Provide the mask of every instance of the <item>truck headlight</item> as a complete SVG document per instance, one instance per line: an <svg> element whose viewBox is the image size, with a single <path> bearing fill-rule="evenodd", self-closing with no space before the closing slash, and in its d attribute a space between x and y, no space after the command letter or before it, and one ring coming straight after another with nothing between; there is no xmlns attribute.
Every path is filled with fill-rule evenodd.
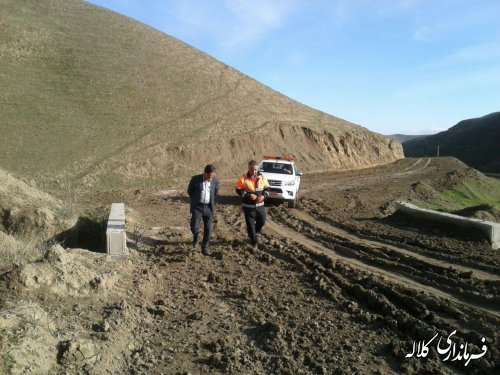
<svg viewBox="0 0 500 375"><path fill-rule="evenodd" d="M284 184L286 186L291 186L295 185L295 181L285 181Z"/></svg>

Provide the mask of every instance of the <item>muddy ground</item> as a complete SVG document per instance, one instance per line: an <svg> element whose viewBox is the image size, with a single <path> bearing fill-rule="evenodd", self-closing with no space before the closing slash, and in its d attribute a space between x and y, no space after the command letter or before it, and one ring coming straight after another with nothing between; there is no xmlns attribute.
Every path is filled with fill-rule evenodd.
<svg viewBox="0 0 500 375"><path fill-rule="evenodd" d="M190 245L188 202L185 192L188 183L162 190L82 196L80 204L100 206L120 200L126 203L130 257L112 260L97 252L51 247L40 262L20 265L1 276L0 315L1 350L0 369L10 373L87 374L307 374L500 374L500 255L480 234L419 221L394 212L394 200L425 200L418 181L436 180L465 166L453 159L423 159L404 159L392 164L360 171L304 175L300 207L291 209L279 204L269 204L267 223L257 248L248 246L243 216L234 192L232 179L222 180L211 256L205 257ZM428 342L437 334L426 350L417 349L422 341ZM465 346L472 357L462 359Z"/></svg>

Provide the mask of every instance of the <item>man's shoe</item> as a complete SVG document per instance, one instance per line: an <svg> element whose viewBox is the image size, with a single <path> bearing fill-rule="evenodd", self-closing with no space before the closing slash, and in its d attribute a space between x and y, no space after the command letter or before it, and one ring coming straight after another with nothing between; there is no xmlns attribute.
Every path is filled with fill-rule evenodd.
<svg viewBox="0 0 500 375"><path fill-rule="evenodd" d="M251 241L250 243L252 247L257 247L258 243L258 241Z"/></svg>
<svg viewBox="0 0 500 375"><path fill-rule="evenodd" d="M203 241L201 246L202 254L203 255L207 256L211 254L210 253L208 249L208 243L204 241Z"/></svg>
<svg viewBox="0 0 500 375"><path fill-rule="evenodd" d="M192 241L192 247L195 248L197 244L198 240L195 236Z"/></svg>

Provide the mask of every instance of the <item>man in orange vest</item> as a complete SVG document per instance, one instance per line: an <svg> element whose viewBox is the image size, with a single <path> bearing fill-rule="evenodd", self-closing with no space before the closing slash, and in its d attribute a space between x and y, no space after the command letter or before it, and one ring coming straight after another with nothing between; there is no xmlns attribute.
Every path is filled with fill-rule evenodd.
<svg viewBox="0 0 500 375"><path fill-rule="evenodd" d="M259 173L259 165L255 160L251 160L248 164L248 172L241 176L236 183L236 193L242 197L242 206L244 213L247 229L249 239L252 246L257 246L257 235L261 230L264 225L266 220L266 216L264 204L264 200L268 197L270 188L267 179Z"/></svg>

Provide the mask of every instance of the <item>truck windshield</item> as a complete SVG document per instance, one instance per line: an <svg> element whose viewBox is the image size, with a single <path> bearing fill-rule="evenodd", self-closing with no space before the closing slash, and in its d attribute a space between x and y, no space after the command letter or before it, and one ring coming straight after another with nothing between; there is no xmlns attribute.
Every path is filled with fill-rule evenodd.
<svg viewBox="0 0 500 375"><path fill-rule="evenodd" d="M260 168L261 172L273 173L280 174L286 174L290 175L293 174L293 170L292 165L288 164L280 163L266 162L262 162Z"/></svg>

